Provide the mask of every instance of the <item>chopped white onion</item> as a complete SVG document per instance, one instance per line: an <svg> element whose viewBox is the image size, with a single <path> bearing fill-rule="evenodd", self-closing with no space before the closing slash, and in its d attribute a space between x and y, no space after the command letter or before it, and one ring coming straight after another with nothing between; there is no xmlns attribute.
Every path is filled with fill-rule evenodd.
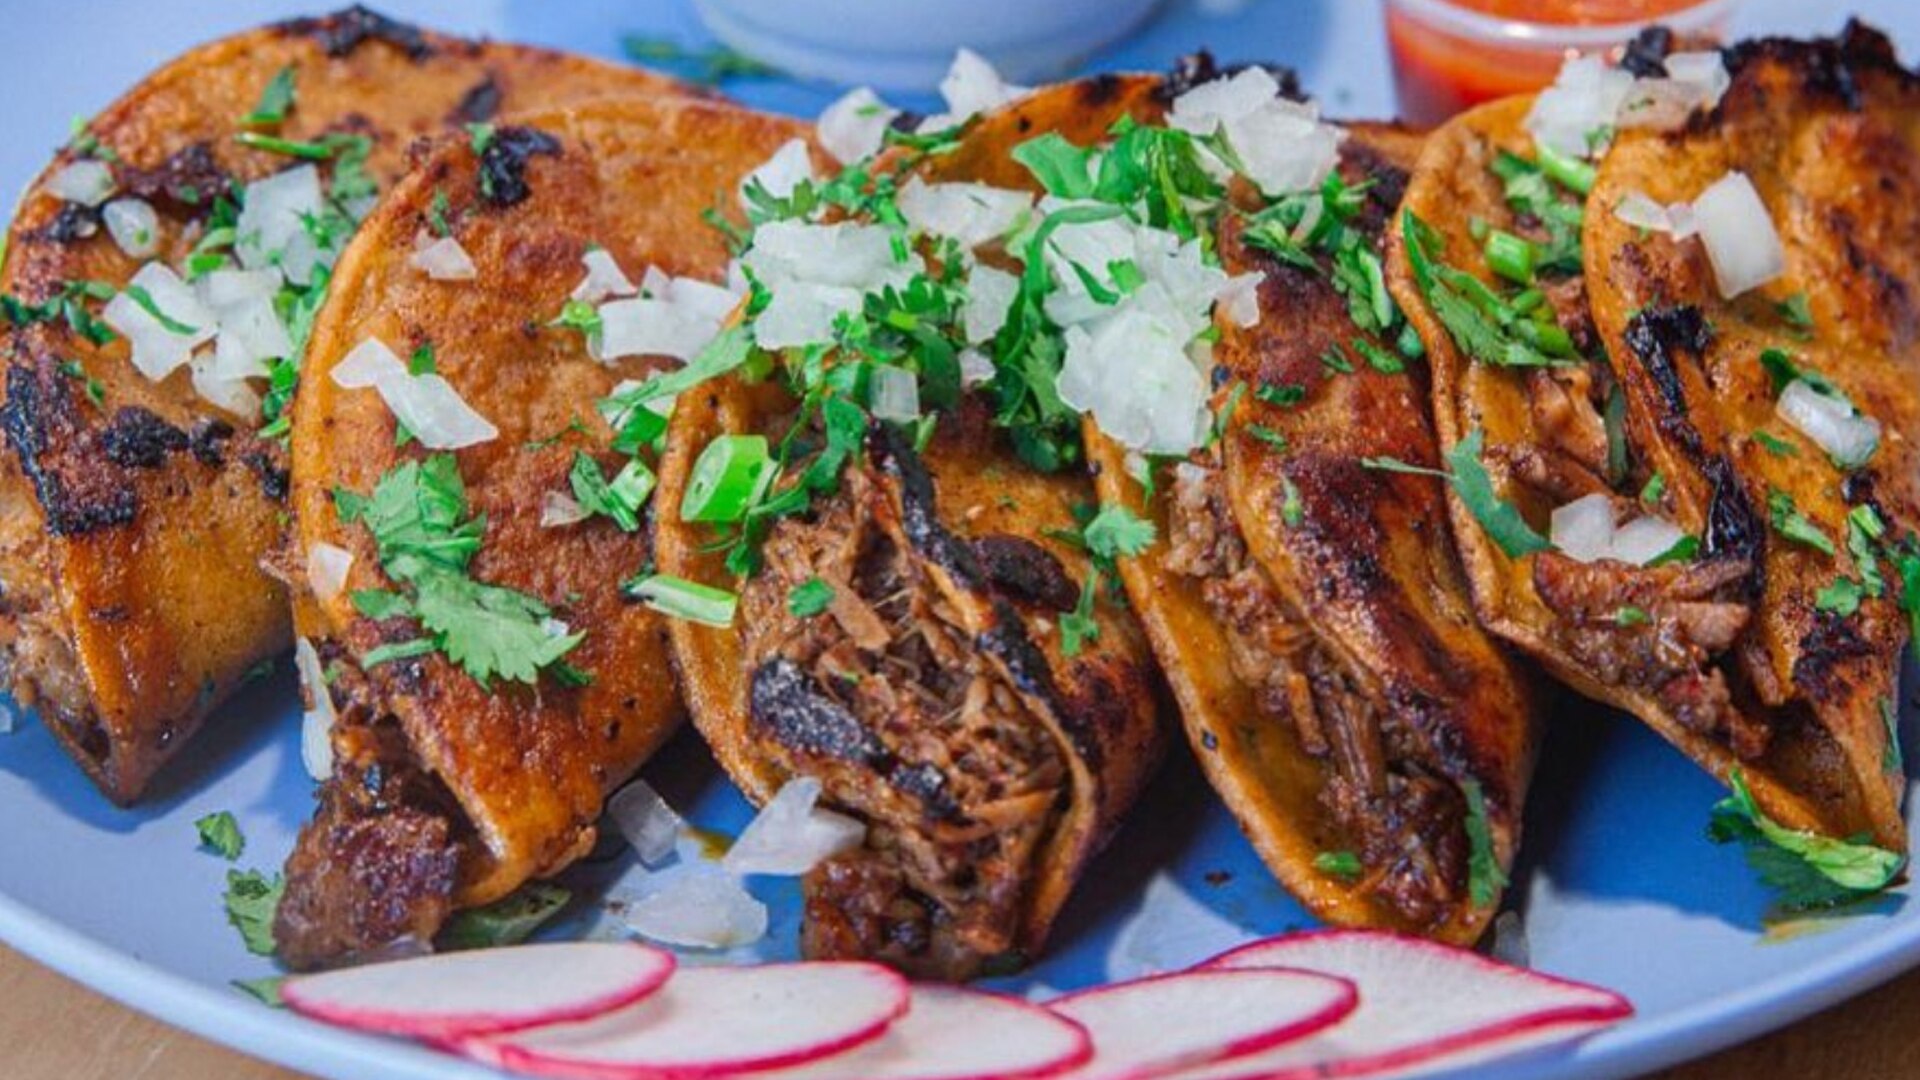
<svg viewBox="0 0 1920 1080"><path fill-rule="evenodd" d="M621 834L633 848L643 864L654 867L664 864L674 855L676 842L684 827L684 820L645 780L635 779L612 797L607 804L607 814Z"/></svg>
<svg viewBox="0 0 1920 1080"><path fill-rule="evenodd" d="M957 359L963 387L970 387L989 382L995 377L996 369L992 359L979 349L968 347L958 353Z"/></svg>
<svg viewBox="0 0 1920 1080"><path fill-rule="evenodd" d="M722 866L731 873L788 876L802 876L822 862L860 847L865 837L865 827L860 821L817 807L822 790L819 780L811 777L797 777L788 781L765 805L723 857Z"/></svg>
<svg viewBox="0 0 1920 1080"><path fill-rule="evenodd" d="M1722 297L1730 299L1775 280L1786 271L1785 249L1768 210L1748 176L1733 170L1708 188L1692 203L1699 230Z"/></svg>
<svg viewBox="0 0 1920 1080"><path fill-rule="evenodd" d="M389 408L426 449L452 450L488 441L498 437L498 429L466 403L443 377L435 373L414 376L394 352L377 338L368 338L332 367L331 376L336 385L346 389L372 388L378 392Z"/></svg>
<svg viewBox="0 0 1920 1080"><path fill-rule="evenodd" d="M876 419L904 423L916 421L921 415L918 378L911 371L889 365L881 365L874 368L871 375L870 394L870 411Z"/></svg>
<svg viewBox="0 0 1920 1080"><path fill-rule="evenodd" d="M220 369L225 376L240 378L266 375L266 360L293 355L294 347L290 334L281 319L270 296L256 296L217 308L219 322L218 351L222 359Z"/></svg>
<svg viewBox="0 0 1920 1080"><path fill-rule="evenodd" d="M1608 65L1599 55L1583 55L1565 62L1553 84L1538 95L1523 124L1536 142L1568 156L1585 158L1594 150L1593 140L1612 129L1622 106L1633 91L1634 79L1631 73Z"/></svg>
<svg viewBox="0 0 1920 1080"><path fill-rule="evenodd" d="M1664 233L1672 231L1672 223L1667 207L1640 192L1631 192L1621 198L1614 208L1614 215L1624 223L1637 228Z"/></svg>
<svg viewBox="0 0 1920 1080"><path fill-rule="evenodd" d="M926 117L916 130L922 133L944 130L1030 94L1029 88L1007 84L991 63L974 51L963 47L959 49L939 88L947 107L947 112Z"/></svg>
<svg viewBox="0 0 1920 1080"><path fill-rule="evenodd" d="M1144 310L1129 306L1098 322L1066 330L1066 355L1056 386L1064 402L1078 411L1091 413L1100 428L1128 448L1150 454L1185 454L1203 444L1211 423L1206 382L1185 350L1192 333Z"/></svg>
<svg viewBox="0 0 1920 1080"><path fill-rule="evenodd" d="M604 248L593 247L581 257L587 274L571 294L572 299L588 303L597 303L610 297L623 297L635 295L638 289L624 273L611 253Z"/></svg>
<svg viewBox="0 0 1920 1080"><path fill-rule="evenodd" d="M317 542L309 547L307 555L307 572L309 584L315 597L323 603L331 602L343 592L354 560L352 552L331 543Z"/></svg>
<svg viewBox="0 0 1920 1080"><path fill-rule="evenodd" d="M1019 292L1019 278L1015 275L984 265L975 265L967 279L967 300L962 312L967 343L977 345L988 341L996 336L1005 323L1013 300Z"/></svg>
<svg viewBox="0 0 1920 1080"><path fill-rule="evenodd" d="M624 922L640 935L656 942L684 947L726 949L750 944L765 936L769 912L734 877L709 864L688 864L646 877L643 883L644 893L620 914Z"/></svg>
<svg viewBox="0 0 1920 1080"><path fill-rule="evenodd" d="M1321 122L1318 104L1293 101L1282 96L1280 84L1264 69L1254 65L1228 77L1197 86L1175 100L1169 118L1170 125L1203 137L1223 133L1246 177L1270 197L1318 188L1337 164L1342 129ZM1225 162L1216 162L1223 171Z"/></svg>
<svg viewBox="0 0 1920 1080"><path fill-rule="evenodd" d="M1677 525L1656 516L1644 516L1616 528L1613 501L1604 494L1589 494L1557 508L1551 516L1549 538L1561 553L1579 562L1590 563L1609 559L1643 567L1672 549L1687 535Z"/></svg>
<svg viewBox="0 0 1920 1080"><path fill-rule="evenodd" d="M316 650L306 637L296 639L295 662L303 692L307 700L303 713L301 737L301 759L309 775L316 781L325 781L331 777L335 765L331 739L336 715L323 668Z"/></svg>
<svg viewBox="0 0 1920 1080"><path fill-rule="evenodd" d="M49 193L61 199L89 207L95 207L106 201L117 188L110 167L104 162L90 158L74 161L53 174L49 179L46 189Z"/></svg>
<svg viewBox="0 0 1920 1080"><path fill-rule="evenodd" d="M1256 271L1235 276L1229 279L1217 296L1217 302L1222 313L1233 326L1249 328L1258 324L1260 317L1259 288L1265 279L1265 273Z"/></svg>
<svg viewBox="0 0 1920 1080"><path fill-rule="evenodd" d="M544 498L540 523L543 528L565 527L587 519L591 515L574 497L567 493L556 491L548 491Z"/></svg>
<svg viewBox="0 0 1920 1080"><path fill-rule="evenodd" d="M1027 193L975 183L948 183L928 184L915 175L900 190L897 201L899 209L910 226L920 232L953 239L968 250L1004 237L1018 226L1028 215L1033 205L1033 197Z"/></svg>
<svg viewBox="0 0 1920 1080"><path fill-rule="evenodd" d="M199 398L251 423L257 423L261 412L261 396L247 381L248 376L237 376L225 374L220 370L223 365L218 354L202 354L192 358L189 363L192 385Z"/></svg>
<svg viewBox="0 0 1920 1080"><path fill-rule="evenodd" d="M1553 510L1550 521L1549 540L1567 557L1583 563L1595 562L1607 557L1611 551L1615 527L1612 502L1606 495L1595 493L1580 498Z"/></svg>
<svg viewBox="0 0 1920 1080"><path fill-rule="evenodd" d="M318 170L308 163L253 182L246 187L244 205L236 223L235 252L243 266L250 269L277 267L289 282L301 287L310 284L315 266L330 265L335 252L322 251L309 232L305 222L318 218L326 209Z"/></svg>
<svg viewBox="0 0 1920 1080"><path fill-rule="evenodd" d="M821 144L835 159L844 164L851 164L877 153L884 144L884 134L901 112L880 99L871 88L862 87L851 91L834 102L820 116L817 127L818 138Z"/></svg>
<svg viewBox="0 0 1920 1080"><path fill-rule="evenodd" d="M148 262L135 275L129 285L144 290L155 309L182 329L171 328L124 291L114 296L102 309L101 320L130 341L133 365L151 380L160 381L188 362L194 350L216 334L215 316L202 305L194 292L171 269L157 262Z"/></svg>
<svg viewBox="0 0 1920 1080"><path fill-rule="evenodd" d="M477 267L464 247L451 236L430 239L423 234L416 242L416 248L409 261L411 266L436 281L469 281L477 277Z"/></svg>
<svg viewBox="0 0 1920 1080"><path fill-rule="evenodd" d="M272 300L280 290L282 283L281 275L273 270L246 270L223 268L212 271L198 279L195 286L199 297L206 307L217 312L250 300L262 299Z"/></svg>
<svg viewBox="0 0 1920 1080"><path fill-rule="evenodd" d="M1882 427L1875 419L1860 414L1852 404L1843 398L1821 392L1804 380L1797 380L1787 386L1776 403L1777 413L1844 467L1851 468L1862 464L1872 456L1882 436Z"/></svg>
<svg viewBox="0 0 1920 1080"><path fill-rule="evenodd" d="M764 348L775 349L831 342L835 317L860 310L865 294L891 286L904 287L924 264L916 254L901 263L894 259L892 235L886 227L845 222L827 226L779 220L762 226L755 234L754 245L744 258L745 265L772 292L768 307L754 320L755 341Z"/></svg>
<svg viewBox="0 0 1920 1080"><path fill-rule="evenodd" d="M1732 81L1719 52L1673 53L1662 62L1668 73L1668 78L1637 79L1620 109L1616 123L1621 128L1639 127L1660 130L1673 130L1683 126L1696 110L1715 107Z"/></svg>
<svg viewBox="0 0 1920 1080"><path fill-rule="evenodd" d="M788 198L801 183L813 181L814 177L811 155L804 139L795 138L782 145L768 160L748 175L741 183L742 200L745 205L744 192L756 182L770 195L783 199Z"/></svg>
<svg viewBox="0 0 1920 1080"><path fill-rule="evenodd" d="M158 216L151 204L139 198L127 197L112 200L102 210L102 219L112 239L122 252L131 258L145 259L153 255L158 245Z"/></svg>
<svg viewBox="0 0 1920 1080"><path fill-rule="evenodd" d="M1688 535L1675 524L1660 517L1650 515L1638 518L1623 525L1614 532L1608 557L1637 566L1644 566L1670 551Z"/></svg>

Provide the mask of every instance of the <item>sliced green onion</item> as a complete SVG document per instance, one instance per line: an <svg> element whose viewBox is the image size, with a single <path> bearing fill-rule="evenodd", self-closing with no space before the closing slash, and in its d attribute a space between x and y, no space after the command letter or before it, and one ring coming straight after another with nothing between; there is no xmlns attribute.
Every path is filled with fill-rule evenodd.
<svg viewBox="0 0 1920 1080"><path fill-rule="evenodd" d="M714 438L702 452L695 464L680 509L682 521L714 523L737 522L743 518L761 489L763 479L772 469L767 438L759 435L728 435Z"/></svg>
<svg viewBox="0 0 1920 1080"><path fill-rule="evenodd" d="M1514 234L1501 230L1494 230L1488 234L1485 246L1485 255L1488 265L1498 275L1523 286L1533 283L1536 261L1536 253L1532 243Z"/></svg>
<svg viewBox="0 0 1920 1080"><path fill-rule="evenodd" d="M656 574L629 582L626 588L627 594L652 609L669 616L720 628L731 627L739 600L735 593L670 576Z"/></svg>
<svg viewBox="0 0 1920 1080"><path fill-rule="evenodd" d="M1594 165L1563 154L1542 142L1537 146L1539 166L1548 176L1568 189L1583 196L1590 194L1597 179L1597 171Z"/></svg>

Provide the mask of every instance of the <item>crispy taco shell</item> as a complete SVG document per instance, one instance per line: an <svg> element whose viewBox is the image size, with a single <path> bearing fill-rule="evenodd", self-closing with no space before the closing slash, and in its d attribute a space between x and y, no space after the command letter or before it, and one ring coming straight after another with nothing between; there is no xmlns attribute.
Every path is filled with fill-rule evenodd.
<svg viewBox="0 0 1920 1080"><path fill-rule="evenodd" d="M286 960L303 967L366 953L406 935L428 938L450 908L485 903L564 867L591 848L604 794L628 778L681 719L662 618L620 596L619 586L650 563L649 541L601 516L560 528L541 525L547 495L567 491L575 453L591 454L609 475L619 464L594 405L624 379L643 377L660 363L636 358L605 364L588 357L582 333L546 326L582 279L582 256L597 243L634 277L650 265L675 276L723 278L729 253L701 213L805 125L713 104L625 97L527 117L494 137L536 149L518 162L526 197L502 206L480 188L481 161L465 139L443 143L379 205L340 260L332 290L314 330L292 438L293 563L323 542L353 553L346 589L322 601L296 580L297 628L330 671L333 709L335 770L292 856L276 933ZM437 653L365 667L368 650L418 635L412 621L361 616L350 594L387 585L368 529L341 523L332 498L337 488L366 494L386 471L423 453L396 445L395 417L372 390L342 390L325 373L370 336L405 354L431 342L438 371L501 435L456 453L469 507L487 519L473 577L534 595L586 638L565 660L593 677L589 686L481 684ZM409 264L418 231L441 216L478 268L471 281L434 281Z"/></svg>
<svg viewBox="0 0 1920 1080"><path fill-rule="evenodd" d="M1221 395L1239 393L1219 443L1160 470L1150 496L1118 443L1086 428L1103 501L1122 503L1154 522L1163 541L1121 567L1129 590L1175 691L1198 759L1271 870L1316 915L1339 924L1383 927L1462 943L1477 940L1499 903L1493 877L1472 895L1465 786L1474 784L1485 805L1492 857L1502 871L1512 865L1536 744L1537 699L1529 678L1476 623L1446 525L1443 486L1432 477L1367 469L1361 459L1387 456L1432 469L1439 458L1425 414L1425 380L1417 362L1398 373L1379 370L1353 344L1358 337L1386 357L1398 357L1393 342L1361 334L1325 267L1314 273L1288 265L1246 244L1239 220L1228 220L1219 247L1228 273L1263 272L1259 324L1247 330L1226 324L1214 358ZM1354 226L1377 248L1421 143L1418 135L1386 125L1354 125L1342 149L1343 180L1371 186ZM1252 391L1260 387L1296 387L1304 394L1292 404L1269 403ZM1350 359L1351 372L1335 371L1323 358L1336 351ZM1357 867L1327 861L1338 852L1358 859Z"/></svg>
<svg viewBox="0 0 1920 1080"><path fill-rule="evenodd" d="M286 594L258 565L279 537L287 483L284 451L253 436L254 420L217 409L196 394L185 369L156 384L131 367L125 340L96 346L58 320L7 328L4 426L11 449L0 469L0 668L16 701L35 708L110 799L130 803L230 692L290 641ZM293 69L297 102L274 134L299 142L341 132L371 137L367 173L384 187L402 173L411 141L501 113L615 94L674 94L679 85L658 76L535 48L472 42L418 30L356 8L326 18L297 20L204 45L171 62L100 114L29 190L14 219L0 291L36 305L58 298L69 281L126 283L144 261L124 256L94 212L48 193L49 180L85 155L107 156L120 192L141 195L159 211L156 259L177 268L202 235L216 196L300 162L234 140L277 72Z"/></svg>
<svg viewBox="0 0 1920 1080"><path fill-rule="evenodd" d="M754 802L764 802L796 775L820 779L826 804L866 822L866 845L809 873L803 947L810 957L871 957L925 975L960 980L1037 953L1073 887L1145 785L1164 750L1160 685L1144 635L1117 597L1102 597L1093 609L1100 631L1071 657L1064 650L1060 620L1073 609L1092 565L1071 537L1095 492L1077 472L1043 475L1023 466L977 394L941 418L924 452L893 427L873 425L835 494L771 528L760 573L741 582L729 572L712 528L683 522L677 512L699 452L718 434L784 434L796 405L781 386L728 376L680 396L670 425L658 499L657 552L660 573L742 593L737 619L724 629L676 619L670 627L693 720L729 773ZM1005 162L1012 145L1046 129L1091 142L1124 110L1145 104L1159 80L1112 77L1043 91L979 121L953 155L936 159L933 178L1025 186L1032 181ZM816 617L796 617L787 605L791 589L816 577L834 588L833 606Z"/></svg>
<svg viewBox="0 0 1920 1080"><path fill-rule="evenodd" d="M1838 40L1760 40L1728 51L1732 85L1716 110L1671 136L1627 132L1602 163L1584 236L1593 316L1632 408L1632 417L1686 527L1704 538L1705 556L1746 566L1733 588L1750 617L1745 633L1718 661L1733 692L1733 710L1713 725L1668 710L1636 709L1658 731L1719 777L1738 767L1764 808L1786 822L1838 836L1869 834L1882 846L1905 851L1900 757L1891 724L1906 623L1898 607L1899 578L1885 552L1920 527L1920 250L1920 78L1900 67L1886 38L1855 24ZM1667 203L1689 201L1733 170L1749 176L1785 245L1785 274L1734 300L1723 299L1701 242L1639 232L1607 210L1633 192ZM1775 413L1779 391L1760 358L1770 348L1828 380L1883 428L1878 447L1862 467L1844 468ZM1876 562L1887 583L1850 613L1821 610L1820 594L1840 580L1871 580L1847 519L1858 507L1871 507L1888 529ZM1777 520L1783 499L1833 543L1831 554L1788 537ZM1802 294L1813 319L1806 332L1785 314Z"/></svg>

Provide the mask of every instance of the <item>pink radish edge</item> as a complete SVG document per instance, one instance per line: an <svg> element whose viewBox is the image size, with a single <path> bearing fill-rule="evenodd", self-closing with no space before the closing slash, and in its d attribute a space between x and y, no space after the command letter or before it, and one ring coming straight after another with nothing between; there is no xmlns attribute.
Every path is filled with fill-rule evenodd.
<svg viewBox="0 0 1920 1080"><path fill-rule="evenodd" d="M486 1065L543 1077L607 1080L712 1080L806 1064L844 1053L879 1038L911 1005L908 981L889 969L863 964L891 977L897 982L895 1000L889 1010L872 1022L828 1041L757 1058L717 1060L658 1066L634 1065L601 1065L545 1054L496 1039L509 1031L449 1040L443 1047ZM816 966L818 961L751 966L740 970ZM594 1020L613 1010L570 1019Z"/></svg>
<svg viewBox="0 0 1920 1080"><path fill-rule="evenodd" d="M281 998L290 1010L312 1019L366 1033L409 1037L443 1050L452 1050L465 1039L504 1035L548 1025L589 1020L636 1003L660 990L677 970L677 961L671 953L657 952L666 960L633 984L610 993L540 1013L517 1016L479 1012L421 1021L416 1013L376 1009L354 1009L327 1002L302 1001L298 976L288 979L281 987Z"/></svg>
<svg viewBox="0 0 1920 1080"><path fill-rule="evenodd" d="M1319 1077L1346 1077L1372 1074L1419 1063L1559 1025L1605 1027L1636 1013L1629 999L1605 988L1502 963L1470 951L1391 931L1329 928L1299 932L1244 944L1197 964L1192 970L1311 970L1284 963L1231 965L1240 956L1284 949L1288 944L1310 940L1349 939L1388 939L1397 947L1447 955L1453 961L1545 983L1561 989L1593 994L1609 999L1604 1002L1557 1005L1389 1052L1356 1056L1319 1065L1271 1072L1249 1071L1246 1080L1308 1080Z"/></svg>
<svg viewBox="0 0 1920 1080"><path fill-rule="evenodd" d="M1241 970L1278 971L1314 977L1341 986L1341 993L1327 1004L1283 1026L1241 1038L1225 1044L1204 1060L1170 1063L1136 1075L1151 1076L1169 1074L1204 1065L1222 1064L1297 1041L1329 1028L1352 1013L1360 1005L1356 985L1346 978L1295 967L1265 965ZM1214 969L1197 967L1177 971L1163 972L1086 989L1054 999L1046 1003L1050 1009L1066 1002L1085 1000L1128 988L1212 974Z"/></svg>
<svg viewBox="0 0 1920 1080"><path fill-rule="evenodd" d="M1043 1005L1010 994L966 988L969 993L991 998L1020 1011L1043 1015L1050 1020L1070 1027L1078 1036L1077 1048L1075 1052L1057 1061L1017 1071L1002 1071L989 1074L967 1075L955 1074L941 1080L1043 1080L1071 1072L1090 1061L1094 1054L1094 1044L1085 1027L1069 1017L1057 1013Z"/></svg>

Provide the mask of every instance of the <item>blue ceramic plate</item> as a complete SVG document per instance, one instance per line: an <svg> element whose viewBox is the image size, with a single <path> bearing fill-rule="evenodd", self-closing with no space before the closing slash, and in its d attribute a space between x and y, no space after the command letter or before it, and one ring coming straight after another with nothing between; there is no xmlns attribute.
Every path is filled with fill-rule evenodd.
<svg viewBox="0 0 1920 1080"><path fill-rule="evenodd" d="M1624 1076L1705 1053L1811 1013L1920 962L1920 908L1899 894L1845 918L1781 928L1763 924L1767 901L1736 851L1710 845L1702 829L1719 792L1709 780L1635 724L1568 702L1557 717L1528 816L1527 856L1516 877L1533 963L1544 971L1617 989L1637 1005L1638 1018L1577 1048L1476 1073L1499 1080ZM0 939L114 997L198 1033L298 1069L342 1080L451 1080L495 1075L427 1051L335 1030L259 1006L230 983L271 973L226 924L220 900L228 864L197 850L193 820L217 809L236 813L249 841L240 865L276 869L311 807L311 785L299 764L296 696L288 666L242 694L140 810L124 813L105 804L30 717L0 743ZM1195 961L1248 938L1310 925L1308 917L1275 886L1187 761L1174 763L1065 912L1051 955L1008 989L1068 989ZM102 1L84 5L20 5L0 40L0 100L9 103L10 137L0 144L0 186L19 189L66 134L67 118L98 108L147 70L190 44L296 8L284 2L227 5ZM1234 15L1206 15L1188 0L1095 66L1163 68L1177 54L1211 42L1227 57L1292 62L1340 115L1386 115L1391 109L1376 6L1328 0L1255 0ZM704 40L690 8L673 0L437 2L387 4L398 14L445 27L611 54L622 31ZM693 738L685 736L647 770L652 781L701 826L736 833L748 812ZM579 899L554 933L575 936L616 932L599 904L633 885L632 864L619 855L570 874ZM1741 29L1832 30L1843 9L1775 0L1748 5ZM812 114L835 91L768 81L731 88L754 104ZM1899 0L1860 0L1856 9L1897 33L1908 56L1920 54L1920 12ZM775 912L766 957L793 950L797 891L755 883ZM1920 745L1920 716L1907 709L1908 745Z"/></svg>

